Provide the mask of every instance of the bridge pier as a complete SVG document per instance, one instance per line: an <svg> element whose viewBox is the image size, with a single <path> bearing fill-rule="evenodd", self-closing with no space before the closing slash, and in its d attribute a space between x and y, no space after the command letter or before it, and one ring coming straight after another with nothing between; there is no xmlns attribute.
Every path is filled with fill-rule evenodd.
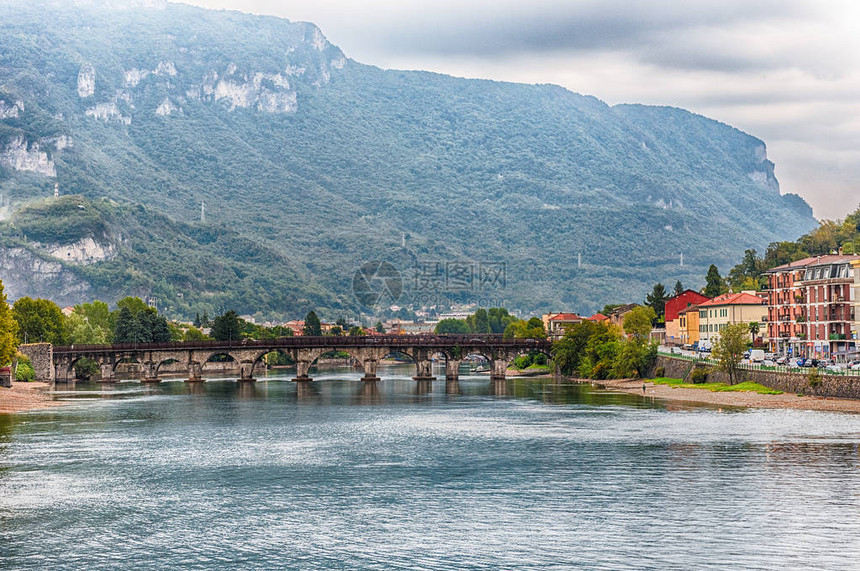
<svg viewBox="0 0 860 571"><path fill-rule="evenodd" d="M459 383L459 379L446 379L445 390L446 394L455 394L459 395L461 392Z"/></svg>
<svg viewBox="0 0 860 571"><path fill-rule="evenodd" d="M73 382L77 379L74 378L71 366L66 362L62 361L56 365L54 377L54 382L59 383L66 383Z"/></svg>
<svg viewBox="0 0 860 571"><path fill-rule="evenodd" d="M461 363L461 359L456 359L448 358L446 362L446 381L455 382L459 380L459 368Z"/></svg>
<svg viewBox="0 0 860 571"><path fill-rule="evenodd" d="M202 364L198 362L194 361L190 361L188 365L188 377L185 382L197 383L198 382L203 382L204 380L202 376Z"/></svg>
<svg viewBox="0 0 860 571"><path fill-rule="evenodd" d="M313 379L309 377L309 370L311 366L312 362L308 360L297 360L296 364L297 368L297 377L291 380L298 383L309 382L313 380Z"/></svg>
<svg viewBox="0 0 860 571"><path fill-rule="evenodd" d="M113 383L117 381L114 375L114 369L112 363L101 363L100 366L101 376L100 383Z"/></svg>
<svg viewBox="0 0 860 571"><path fill-rule="evenodd" d="M363 359L362 364L364 371L364 375L361 380L364 381L377 381L382 380L376 375L378 363L376 359L371 358L369 359Z"/></svg>
<svg viewBox="0 0 860 571"><path fill-rule="evenodd" d="M420 382L436 380L432 373L432 361L428 359L416 360L417 375L412 378L415 380Z"/></svg>
<svg viewBox="0 0 860 571"><path fill-rule="evenodd" d="M491 374L490 376L491 380L506 380L506 373L507 369L510 364L511 360L500 359L496 359L491 362Z"/></svg>
<svg viewBox="0 0 860 571"><path fill-rule="evenodd" d="M240 373L240 378L237 380L240 382L256 382L257 379L252 377L253 369L253 361L242 361L239 363Z"/></svg>
<svg viewBox="0 0 860 571"><path fill-rule="evenodd" d="M142 363L142 369L143 377L141 382L149 384L156 384L162 382L158 377L157 368L157 364L151 360Z"/></svg>

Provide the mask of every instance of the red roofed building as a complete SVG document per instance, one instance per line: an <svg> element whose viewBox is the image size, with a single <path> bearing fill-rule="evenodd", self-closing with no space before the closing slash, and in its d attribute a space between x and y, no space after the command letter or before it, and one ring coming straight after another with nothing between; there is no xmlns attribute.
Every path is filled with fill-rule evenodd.
<svg viewBox="0 0 860 571"><path fill-rule="evenodd" d="M679 345L684 344L683 336L681 330L680 312L689 307L708 301L710 298L700 293L693 290L688 289L680 294L668 299L665 304L666 337L665 342L672 345Z"/></svg>
<svg viewBox="0 0 860 571"><path fill-rule="evenodd" d="M568 327L572 326L585 320L584 318L574 313L559 313L557 314L551 314L546 321L548 325L547 330L548 335L552 337L561 337Z"/></svg>
<svg viewBox="0 0 860 571"><path fill-rule="evenodd" d="M587 320L595 322L605 322L609 321L609 317L599 312L587 318Z"/></svg>

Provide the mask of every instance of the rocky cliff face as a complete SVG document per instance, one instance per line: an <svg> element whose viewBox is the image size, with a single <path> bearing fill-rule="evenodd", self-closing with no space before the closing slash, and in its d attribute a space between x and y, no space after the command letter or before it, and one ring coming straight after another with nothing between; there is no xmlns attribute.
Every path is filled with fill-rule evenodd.
<svg viewBox="0 0 860 571"><path fill-rule="evenodd" d="M17 135L4 146L0 146L0 165L15 171L36 173L48 177L56 177L56 167L54 162L49 156L47 152L43 151L39 142L28 142L24 135ZM64 145L66 140L62 139Z"/></svg>
<svg viewBox="0 0 860 571"><path fill-rule="evenodd" d="M21 247L0 248L0 269L2 269L2 279L8 299L13 300L24 296L50 298L60 305L73 305L89 298L91 294L91 286L86 282L67 270L58 260L38 253L33 249Z"/></svg>

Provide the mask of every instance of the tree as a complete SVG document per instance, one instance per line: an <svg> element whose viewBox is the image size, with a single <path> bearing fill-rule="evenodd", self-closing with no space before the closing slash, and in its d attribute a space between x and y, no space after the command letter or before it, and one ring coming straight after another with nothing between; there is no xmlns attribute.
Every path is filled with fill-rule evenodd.
<svg viewBox="0 0 860 571"><path fill-rule="evenodd" d="M12 314L18 323L18 336L19 342L26 343L45 342L60 345L64 344L66 336L65 329L65 317L59 307L54 302L44 299L33 299L26 296L17 300L12 307Z"/></svg>
<svg viewBox="0 0 860 571"><path fill-rule="evenodd" d="M352 326L349 330L348 335L351 336L361 336L365 335L365 333L363 329L359 326Z"/></svg>
<svg viewBox="0 0 860 571"><path fill-rule="evenodd" d="M629 336L624 342L618 355L615 371L616 376L629 376L635 372L639 377L644 377L656 358L657 352L657 343L650 340L651 325L656 316L652 307L638 306L627 315L624 322L624 330Z"/></svg>
<svg viewBox="0 0 860 571"><path fill-rule="evenodd" d="M653 322L656 317L654 309L650 307L642 306L637 306L626 315L624 322L623 329L630 337L635 339L637 343L644 344L649 340Z"/></svg>
<svg viewBox="0 0 860 571"><path fill-rule="evenodd" d="M735 384L738 379L740 367L740 363L747 347L747 337L749 332L749 328L748 324L742 323L728 324L720 333L718 339L713 343L712 350L712 356L718 360L719 368L725 372L729 377L730 384Z"/></svg>
<svg viewBox="0 0 860 571"><path fill-rule="evenodd" d="M447 318L439 321L436 325L434 331L437 334L467 334L471 332L469 326L465 320L451 318Z"/></svg>
<svg viewBox="0 0 860 571"><path fill-rule="evenodd" d="M703 291L704 295L710 298L716 297L722 293L724 287L723 280L719 273L717 266L711 263L706 276L706 285Z"/></svg>
<svg viewBox="0 0 860 571"><path fill-rule="evenodd" d="M381 321L377 321L376 326L375 324L375 329L377 333L384 334L385 330L383 325Z"/></svg>
<svg viewBox="0 0 860 571"><path fill-rule="evenodd" d="M752 337L752 344L755 345L755 340L760 330L760 325L757 321L753 321L748 324L748 330Z"/></svg>
<svg viewBox="0 0 860 571"><path fill-rule="evenodd" d="M508 339L514 338L531 339L546 339L547 335L542 320L538 317L531 317L528 321L522 320L516 320L510 323L503 334L503 338Z"/></svg>
<svg viewBox="0 0 860 571"><path fill-rule="evenodd" d="M674 296L678 296L682 294L685 290L684 291L684 287L680 281L681 280L677 280L674 289L673 294L674 292Z"/></svg>
<svg viewBox="0 0 860 571"><path fill-rule="evenodd" d="M330 335L335 336L342 336L344 333L344 331L340 325L334 325L329 332Z"/></svg>
<svg viewBox="0 0 860 571"><path fill-rule="evenodd" d="M72 344L101 344L107 342L105 333L99 328L93 326L88 319L81 315L76 311L67 318L66 328L68 332L68 342Z"/></svg>
<svg viewBox="0 0 860 571"><path fill-rule="evenodd" d="M568 328L563 337L559 340L553 343L552 358L563 374L570 375L574 374L584 378L606 378L613 374L616 368L617 356L619 352L621 335L617 327L611 324L588 321L583 321Z"/></svg>
<svg viewBox="0 0 860 571"><path fill-rule="evenodd" d="M237 340L242 338L242 323L235 311L230 310L215 318L212 323L211 334L216 340Z"/></svg>
<svg viewBox="0 0 860 571"><path fill-rule="evenodd" d="M516 321L516 318L510 314L506 308L491 308L487 311L490 328L490 332L494 334L502 334L510 323Z"/></svg>
<svg viewBox="0 0 860 571"><path fill-rule="evenodd" d="M18 330L18 323L14 318L11 310L8 304L2 281L0 281L0 366L6 366L13 360L17 352L18 340L17 336Z"/></svg>
<svg viewBox="0 0 860 571"><path fill-rule="evenodd" d="M201 340L212 339L203 333L200 329L193 327L189 327L184 333L182 337L182 341L197 341Z"/></svg>
<svg viewBox="0 0 860 571"><path fill-rule="evenodd" d="M129 296L121 299L116 304L118 309L128 308L133 315L150 308L141 298Z"/></svg>
<svg viewBox="0 0 860 571"><path fill-rule="evenodd" d="M110 310L108 304L99 300L95 300L91 303L86 303L75 306L73 315L79 315L86 319L87 323L95 329L99 331L104 340L101 342L108 343L113 342L113 334L115 317Z"/></svg>
<svg viewBox="0 0 860 571"><path fill-rule="evenodd" d="M487 334L491 332L490 324L487 310L483 308L478 308L475 313L467 318L467 322L471 333Z"/></svg>
<svg viewBox="0 0 860 571"><path fill-rule="evenodd" d="M131 336L131 332L134 325L134 316L128 307L122 307L119 311L115 321L114 338L114 343L126 343Z"/></svg>
<svg viewBox="0 0 860 571"><path fill-rule="evenodd" d="M646 295L645 305L653 309L656 317L655 318L665 315L665 302L669 299L664 286L660 282L654 285L651 293Z"/></svg>
<svg viewBox="0 0 860 571"><path fill-rule="evenodd" d="M321 336L322 334L321 324L320 320L315 312L312 310L306 315L305 322L303 329L303 335L308 336Z"/></svg>

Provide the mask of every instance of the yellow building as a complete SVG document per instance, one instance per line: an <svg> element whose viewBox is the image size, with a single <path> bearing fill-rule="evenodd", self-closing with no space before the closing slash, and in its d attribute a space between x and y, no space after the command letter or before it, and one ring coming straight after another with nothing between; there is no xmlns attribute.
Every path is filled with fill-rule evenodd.
<svg viewBox="0 0 860 571"><path fill-rule="evenodd" d="M693 305L682 310L679 313L678 323L679 335L682 345L690 345L698 342L700 338L699 323L699 309L697 305Z"/></svg>
<svg viewBox="0 0 860 571"><path fill-rule="evenodd" d="M766 337L767 333L766 322L768 311L767 303L762 297L745 292L721 295L709 301L699 304L699 331L700 341L715 341L719 336L719 332L728 325L732 324L756 322L761 326L757 337Z"/></svg>

